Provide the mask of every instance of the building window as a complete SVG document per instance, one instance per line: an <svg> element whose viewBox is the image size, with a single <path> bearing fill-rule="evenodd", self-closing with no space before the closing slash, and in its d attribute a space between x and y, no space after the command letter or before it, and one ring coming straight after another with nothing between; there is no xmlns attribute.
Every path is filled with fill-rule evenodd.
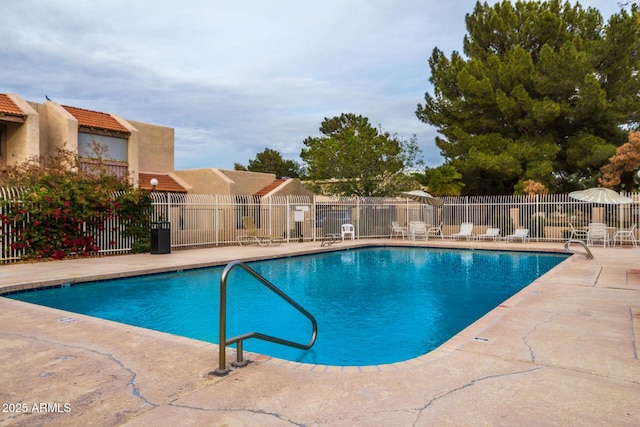
<svg viewBox="0 0 640 427"><path fill-rule="evenodd" d="M95 158L97 154L94 145L97 144L106 149L106 153L100 153L104 156L104 160L108 160L120 162L127 162L128 158L127 154L128 150L128 139L96 134L82 132L78 132L78 152L81 157L90 158Z"/></svg>
<svg viewBox="0 0 640 427"><path fill-rule="evenodd" d="M78 152L82 169L87 173L96 174L104 172L108 174L122 178L128 177L128 158L127 153L128 139L114 136L83 132L78 132Z"/></svg>

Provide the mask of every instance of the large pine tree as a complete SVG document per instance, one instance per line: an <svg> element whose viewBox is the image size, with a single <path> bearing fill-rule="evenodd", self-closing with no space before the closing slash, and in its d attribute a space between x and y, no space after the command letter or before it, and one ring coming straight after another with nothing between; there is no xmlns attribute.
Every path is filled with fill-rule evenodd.
<svg viewBox="0 0 640 427"><path fill-rule="evenodd" d="M493 6L477 3L473 12L465 17L468 34L464 38L464 56L454 51L449 59L436 47L429 61L434 94L426 93L424 105L418 105L416 113L420 120L435 126L441 135L436 142L447 162L462 174L465 194L508 194L522 192L525 182L530 179L542 183L553 191L566 191L595 184L600 168L626 140L628 130L637 128L640 121L640 79L638 75L640 59L640 27L634 6L630 14L623 10L605 23L598 10L553 0L546 2L521 1L514 3L504 1Z"/></svg>

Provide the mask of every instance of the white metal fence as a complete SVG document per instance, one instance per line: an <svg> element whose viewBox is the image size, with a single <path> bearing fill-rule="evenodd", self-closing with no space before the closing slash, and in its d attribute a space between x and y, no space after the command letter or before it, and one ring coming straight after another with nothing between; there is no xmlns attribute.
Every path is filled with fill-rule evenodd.
<svg viewBox="0 0 640 427"><path fill-rule="evenodd" d="M152 196L154 209L152 221L168 221L170 225L170 246L174 249L238 244L238 237L245 234L242 217L251 216L261 234L280 236L287 242L320 240L327 234L339 232L340 224L350 223L354 225L356 238L388 238L391 234L391 221L397 221L403 227L411 221L421 221L436 225L442 223L444 236L459 232L460 222L473 222L475 234L484 233L487 228L500 227L502 235L510 234L516 227L529 228L532 241L565 241L569 235L570 223L575 227L581 227L591 222L603 222L612 227L627 228L635 223L640 225L640 193L626 194L635 200L631 205L599 205L575 201L566 195L457 197L443 197L444 206L439 208L421 204L404 198L354 198L316 196L312 197L302 196L262 197L235 195L208 195L154 192ZM125 253L131 250L132 241L121 236L122 227L115 218L107 221L95 237L102 253ZM0 232L0 263L18 260L21 254L19 250L12 249L11 228L19 225L3 223ZM20 192L10 189L0 189L0 200L20 201Z"/></svg>
<svg viewBox="0 0 640 427"><path fill-rule="evenodd" d="M576 228L584 227L591 222L602 222L613 228L628 228L634 223L640 225L640 193L627 193L635 201L630 205L605 205L580 202L564 194L527 196L496 196L443 198L445 204L442 209L443 231L445 235L456 232L461 222L473 222L475 234L483 233L486 228L493 227L500 228L502 235L510 234L517 228L528 228L532 241L564 241L569 237L571 224Z"/></svg>

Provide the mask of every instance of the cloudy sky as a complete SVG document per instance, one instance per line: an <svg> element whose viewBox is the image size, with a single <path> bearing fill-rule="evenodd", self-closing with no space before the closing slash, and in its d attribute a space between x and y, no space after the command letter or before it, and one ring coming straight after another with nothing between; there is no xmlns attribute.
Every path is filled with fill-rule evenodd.
<svg viewBox="0 0 640 427"><path fill-rule="evenodd" d="M367 117L372 125L406 139L416 134L426 165L437 166L443 162L434 143L436 131L415 117L416 106L430 89L428 59L435 46L450 56L452 51L461 49L465 31L464 16L472 12L476 0L327 0L310 2L299 0L184 0L180 2L161 0L0 0L0 93L15 93L30 101L45 102L45 94L60 104L104 112L112 112L129 119L175 128L175 169L210 167L232 169L235 162L245 165L267 146L280 152L284 158L298 161L304 138L318 136L322 119L350 112ZM619 10L618 0L581 0L580 4L597 8L606 19Z"/></svg>

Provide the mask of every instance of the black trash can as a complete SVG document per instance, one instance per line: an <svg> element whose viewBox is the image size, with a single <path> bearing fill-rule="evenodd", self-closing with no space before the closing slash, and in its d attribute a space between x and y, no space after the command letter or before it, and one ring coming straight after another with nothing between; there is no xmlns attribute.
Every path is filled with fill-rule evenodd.
<svg viewBox="0 0 640 427"><path fill-rule="evenodd" d="M170 222L166 221L155 221L151 223L150 250L151 254L169 254L171 251L170 226Z"/></svg>

